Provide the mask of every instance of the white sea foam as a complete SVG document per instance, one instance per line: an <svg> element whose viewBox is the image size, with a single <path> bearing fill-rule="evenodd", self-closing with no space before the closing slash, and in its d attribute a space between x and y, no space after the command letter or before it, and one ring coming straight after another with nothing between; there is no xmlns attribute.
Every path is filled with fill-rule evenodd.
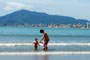
<svg viewBox="0 0 90 60"><path fill-rule="evenodd" d="M90 51L73 51L75 52L71 51L59 51L61 52L57 51L52 51L54 52L0 52L0 55L71 55L69 54L73 55L72 54L76 55L81 54L81 55L86 54L90 54Z"/></svg>
<svg viewBox="0 0 90 60"><path fill-rule="evenodd" d="M47 45L54 46L73 46L71 45L80 46L90 46L90 43L50 43ZM0 43L0 46L23 46L21 45L29 46L33 45L33 43Z"/></svg>

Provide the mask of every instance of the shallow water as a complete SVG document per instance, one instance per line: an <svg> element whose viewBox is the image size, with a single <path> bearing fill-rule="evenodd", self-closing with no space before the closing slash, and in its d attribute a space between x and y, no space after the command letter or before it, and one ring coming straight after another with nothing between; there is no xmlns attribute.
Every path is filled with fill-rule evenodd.
<svg viewBox="0 0 90 60"><path fill-rule="evenodd" d="M42 36L43 35L38 32L40 31L38 30L43 29L48 33L50 40L49 44L50 43L66 43L67 45L53 46L48 46L49 48L48 52L49 51L90 51L90 45L88 45L89 42L90 44L90 30L88 29L71 29L59 28L38 28L24 27L0 27L0 43L6 44L7 43L33 43L34 38L37 37L39 42ZM2 46L4 45L0 46L0 52L29 52L33 51L33 46L26 46L22 45L18 46L19 45L11 46ZM88 44L86 45L69 45L68 47L68 43L69 44L72 43L79 43L79 44L83 43L87 43ZM39 46L38 50L41 51L42 51L42 46Z"/></svg>

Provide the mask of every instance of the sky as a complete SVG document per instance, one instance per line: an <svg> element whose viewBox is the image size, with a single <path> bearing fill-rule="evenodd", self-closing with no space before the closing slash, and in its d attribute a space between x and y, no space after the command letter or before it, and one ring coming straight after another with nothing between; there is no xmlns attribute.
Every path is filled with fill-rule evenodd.
<svg viewBox="0 0 90 60"><path fill-rule="evenodd" d="M90 0L0 0L0 16L2 16L13 12L16 11L23 9L29 10L32 11L43 12L49 14L55 15L68 16L73 17L77 19L86 19L90 20Z"/></svg>

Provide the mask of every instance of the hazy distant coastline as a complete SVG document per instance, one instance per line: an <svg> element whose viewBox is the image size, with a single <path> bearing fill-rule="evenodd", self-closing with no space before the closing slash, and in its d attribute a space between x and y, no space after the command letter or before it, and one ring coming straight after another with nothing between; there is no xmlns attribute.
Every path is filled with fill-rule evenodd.
<svg viewBox="0 0 90 60"><path fill-rule="evenodd" d="M9 24L0 25L2 27L10 26L15 27L41 27L54 28L75 28L86 29L90 29L90 24L88 22L86 25L80 24L14 24L16 25L13 24L9 25L11 24L7 25Z"/></svg>
<svg viewBox="0 0 90 60"><path fill-rule="evenodd" d="M6 16L1 16L0 19L0 26L11 26L15 27L13 26L18 27L41 27L56 28L90 28L90 23L89 25L90 21L89 20L81 19L76 19L72 17L64 16L55 15L51 15L44 13L31 11L25 10L18 10L20 11L16 11L10 14L4 15Z"/></svg>

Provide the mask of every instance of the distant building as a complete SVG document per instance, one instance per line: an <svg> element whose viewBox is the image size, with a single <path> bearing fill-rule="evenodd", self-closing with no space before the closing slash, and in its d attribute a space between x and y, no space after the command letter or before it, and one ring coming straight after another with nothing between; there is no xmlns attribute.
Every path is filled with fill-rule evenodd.
<svg viewBox="0 0 90 60"><path fill-rule="evenodd" d="M87 21L86 28L89 29L90 27L90 23L88 22Z"/></svg>

